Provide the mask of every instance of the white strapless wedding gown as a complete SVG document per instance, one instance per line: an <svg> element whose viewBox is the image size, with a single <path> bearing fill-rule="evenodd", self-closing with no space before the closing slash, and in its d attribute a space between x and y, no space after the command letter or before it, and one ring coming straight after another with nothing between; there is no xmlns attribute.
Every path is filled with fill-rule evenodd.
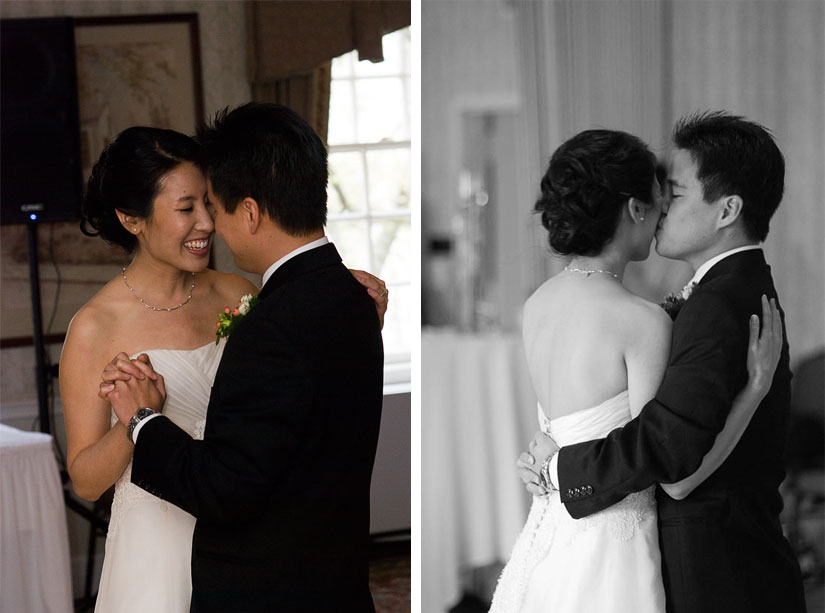
<svg viewBox="0 0 825 613"><path fill-rule="evenodd" d="M626 613L664 613L665 599L661 572L654 487L644 491L630 495L610 508L580 520L573 519L566 511L557 491L546 497L534 497L527 520L501 576L494 597L490 613ZM605 437L612 430L631 420L627 390L599 405L549 421L539 406L539 424L561 446Z"/></svg>
<svg viewBox="0 0 825 613"><path fill-rule="evenodd" d="M185 613L189 611L191 592L191 552L195 518L171 503L165 502L131 483L131 461L116 484L105 548L105 555L95 610L96 613ZM158 349L145 351L156 371L163 375L167 393L164 414L194 438L202 440L210 392L225 343L225 339L218 344L212 343L193 350L170 350Z"/></svg>

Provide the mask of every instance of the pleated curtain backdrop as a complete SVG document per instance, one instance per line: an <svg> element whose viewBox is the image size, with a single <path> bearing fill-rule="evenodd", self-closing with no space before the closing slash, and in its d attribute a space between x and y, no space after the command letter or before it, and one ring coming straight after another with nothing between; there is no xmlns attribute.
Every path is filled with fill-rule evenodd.
<svg viewBox="0 0 825 613"><path fill-rule="evenodd" d="M326 142L328 126L331 74L331 62L326 62L321 65L303 73L272 80L251 82L252 99L256 101L263 101L276 103L291 108L304 118L322 138Z"/></svg>
<svg viewBox="0 0 825 613"><path fill-rule="evenodd" d="M725 110L759 122L772 130L787 161L785 195L764 248L786 311L793 364L825 345L825 272L825 208L822 204L825 178L825 2L796 0L685 2L626 0L593 2L568 1L511 3L518 14L524 72L522 83L526 101L536 96L536 104L526 106L541 164L546 164L552 151L573 134L594 127L621 129L640 136L660 154L667 154L672 126L684 114L705 110ZM655 302L687 281L691 273L684 264L663 259L652 252L649 261L629 267L625 282L637 293ZM545 266L535 280L536 286L563 266L560 261L544 256Z"/></svg>
<svg viewBox="0 0 825 613"><path fill-rule="evenodd" d="M670 120L700 109L724 109L756 121L771 129L786 160L785 195L772 223L764 247L786 315L792 365L825 346L825 207L822 202L825 191L825 3L818 0L759 1L755 2L671 3L665 27L672 44L669 89L671 93Z"/></svg>
<svg viewBox="0 0 825 613"><path fill-rule="evenodd" d="M326 140L329 109L331 59L355 49L359 51L360 60L383 61L382 36L411 24L411 5L409 0L303 0L299 2L289 0L247 1L248 42L247 65L254 100L274 102L288 106L298 113Z"/></svg>

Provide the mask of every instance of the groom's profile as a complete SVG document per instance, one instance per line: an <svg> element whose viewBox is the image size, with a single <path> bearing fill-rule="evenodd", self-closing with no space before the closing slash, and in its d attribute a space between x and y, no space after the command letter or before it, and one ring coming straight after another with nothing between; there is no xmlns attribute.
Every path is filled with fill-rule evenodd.
<svg viewBox="0 0 825 613"><path fill-rule="evenodd" d="M243 317L229 337L210 395L203 441L195 440L160 414L164 398L148 380L120 386L109 398L120 420L134 429L133 483L191 513L197 518L192 547L192 611L374 611L368 580L369 492L382 406L383 351L378 317L372 300L344 266L334 246L325 238L327 165L326 149L316 132L293 111L274 104L252 103L218 114L212 124L198 131L215 225L241 269L264 276L258 303Z"/></svg>

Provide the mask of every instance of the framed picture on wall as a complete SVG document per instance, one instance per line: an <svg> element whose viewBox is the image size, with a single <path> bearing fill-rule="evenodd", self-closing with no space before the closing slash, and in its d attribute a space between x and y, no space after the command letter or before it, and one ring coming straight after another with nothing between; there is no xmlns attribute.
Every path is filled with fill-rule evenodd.
<svg viewBox="0 0 825 613"><path fill-rule="evenodd" d="M81 154L84 185L105 146L124 128L137 125L172 129L192 135L203 116L203 102L198 20L197 13L80 18L75 20L75 38ZM39 254L44 330L48 342L61 342L73 314L129 261L129 256L99 239L84 236L75 221L43 224L39 233ZM0 321L0 344L5 347L31 344L32 325L26 234L24 225L11 225L0 228L0 283L2 287L2 317Z"/></svg>
<svg viewBox="0 0 825 613"><path fill-rule="evenodd" d="M140 125L172 129L191 135L203 115L203 103L197 13L178 14L88 18L77 19L75 30L79 106L84 173L88 173L104 147L118 133L129 126Z"/></svg>

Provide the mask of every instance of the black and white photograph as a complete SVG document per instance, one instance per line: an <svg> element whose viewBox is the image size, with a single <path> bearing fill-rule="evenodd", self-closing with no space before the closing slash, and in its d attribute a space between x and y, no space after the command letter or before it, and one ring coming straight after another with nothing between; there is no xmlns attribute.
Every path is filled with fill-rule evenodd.
<svg viewBox="0 0 825 613"><path fill-rule="evenodd" d="M626 612L823 611L823 299L825 107L825 7L822 2L658 1L422 1L422 275L421 500L422 612Z"/></svg>

